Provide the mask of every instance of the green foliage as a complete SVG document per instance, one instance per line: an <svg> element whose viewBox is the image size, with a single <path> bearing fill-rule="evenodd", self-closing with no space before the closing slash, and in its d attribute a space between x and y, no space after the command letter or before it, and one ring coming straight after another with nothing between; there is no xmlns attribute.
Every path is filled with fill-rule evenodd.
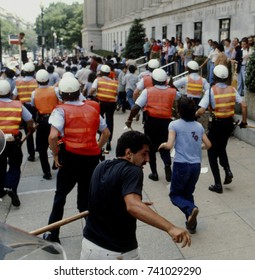
<svg viewBox="0 0 255 280"><path fill-rule="evenodd" d="M49 7L44 9L44 14L43 18L44 22L44 36L46 36L46 48L52 48L54 40L53 33L55 32L57 36L57 45L60 45L61 41L60 38L63 38L63 44L65 48L70 49L74 48L76 45L81 46L82 43L81 32L83 21L83 4L74 3L70 5L63 3L50 3ZM40 14L36 20L36 32L38 35L42 35L42 19Z"/></svg>
<svg viewBox="0 0 255 280"><path fill-rule="evenodd" d="M36 45L35 38L35 34L34 30L28 30L30 29L25 30L21 29L17 29L16 25L10 21L3 19L1 19L1 40L3 53L7 53L9 52L14 53L18 53L18 46L16 45L10 45L9 42L9 35L17 35L21 32L25 32L26 46L27 50L29 51L33 50Z"/></svg>
<svg viewBox="0 0 255 280"><path fill-rule="evenodd" d="M145 36L146 38L145 29L142 23L142 19L135 19L131 27L130 26L129 34L126 45L124 53L125 58L126 57L130 57L131 54L134 58L136 58L140 57L144 55L143 49L144 41Z"/></svg>
<svg viewBox="0 0 255 280"><path fill-rule="evenodd" d="M249 61L246 68L246 76L245 81L247 89L251 92L255 93L255 51L252 52L254 53L250 56Z"/></svg>

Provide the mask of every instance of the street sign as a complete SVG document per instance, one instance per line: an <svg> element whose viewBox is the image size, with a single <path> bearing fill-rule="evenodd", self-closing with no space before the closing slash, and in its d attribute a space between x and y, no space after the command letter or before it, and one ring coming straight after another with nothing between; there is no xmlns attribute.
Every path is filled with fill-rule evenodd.
<svg viewBox="0 0 255 280"><path fill-rule="evenodd" d="M9 44L14 44L18 45L19 43L19 36L17 35L12 34L10 35L9 36Z"/></svg>

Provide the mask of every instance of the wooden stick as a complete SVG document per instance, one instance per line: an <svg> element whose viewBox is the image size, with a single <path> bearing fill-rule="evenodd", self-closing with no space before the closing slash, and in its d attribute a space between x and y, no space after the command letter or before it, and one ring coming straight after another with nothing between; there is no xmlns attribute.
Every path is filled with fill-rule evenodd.
<svg viewBox="0 0 255 280"><path fill-rule="evenodd" d="M35 132L28 132L26 136L21 140L21 145L26 141L29 136L30 138L30 134L31 135ZM37 123L34 128L35 128L35 130L38 128L39 124Z"/></svg>
<svg viewBox="0 0 255 280"><path fill-rule="evenodd" d="M87 216L90 213L87 211L85 211L67 218L61 220L43 227L33 231L29 232L32 235L38 235L46 232L49 231L53 230L60 227L64 225L72 222Z"/></svg>

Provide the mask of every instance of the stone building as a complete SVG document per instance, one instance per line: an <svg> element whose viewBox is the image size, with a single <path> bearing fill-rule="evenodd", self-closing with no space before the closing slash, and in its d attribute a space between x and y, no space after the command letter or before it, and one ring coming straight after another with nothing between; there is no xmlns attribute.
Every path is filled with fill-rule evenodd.
<svg viewBox="0 0 255 280"><path fill-rule="evenodd" d="M207 46L207 40L211 38L218 41L228 37L231 38L236 37L240 38L255 34L255 0L84 0L84 29L82 30L83 40L83 47L88 51L90 42L93 41L94 49L103 49L111 51L114 41L124 46L127 38L130 27L135 18L141 18L145 27L147 36L158 39L176 37L180 37L184 40L185 37L196 38L200 38L205 46Z"/></svg>

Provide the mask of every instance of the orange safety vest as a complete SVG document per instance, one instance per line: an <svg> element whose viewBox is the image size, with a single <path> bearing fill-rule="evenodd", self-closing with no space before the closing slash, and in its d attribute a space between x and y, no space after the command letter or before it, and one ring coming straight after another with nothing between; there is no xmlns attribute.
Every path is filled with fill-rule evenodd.
<svg viewBox="0 0 255 280"><path fill-rule="evenodd" d="M236 101L236 95L235 91L233 87L229 86L225 88L222 88L215 86L212 87L215 101L215 106L214 113L216 118L228 118L234 116L234 109Z"/></svg>
<svg viewBox="0 0 255 280"><path fill-rule="evenodd" d="M188 80L187 84L186 89L187 94L190 95L198 97L200 97L202 93L203 85L203 80L201 76L199 80L195 80L193 79L189 76L188 75Z"/></svg>
<svg viewBox="0 0 255 280"><path fill-rule="evenodd" d="M143 77L144 87L145 88L153 87L153 83L151 75L147 75Z"/></svg>
<svg viewBox="0 0 255 280"><path fill-rule="evenodd" d="M168 87L165 89L161 89L156 87L152 87L148 89L147 90L147 104L144 109L148 114L148 115L152 117L159 118L170 119L172 116L172 109L176 95L176 90L173 88Z"/></svg>
<svg viewBox="0 0 255 280"><path fill-rule="evenodd" d="M16 135L19 133L19 127L22 120L22 104L19 100L14 100L10 102L1 102L0 100L0 128L5 134L9 134Z"/></svg>
<svg viewBox="0 0 255 280"><path fill-rule="evenodd" d="M118 81L114 80L108 80L102 77L98 79L97 97L99 101L110 102L116 102L116 98L118 86Z"/></svg>
<svg viewBox="0 0 255 280"><path fill-rule="evenodd" d="M58 103L58 99L55 93L54 88L55 87L49 87L45 88L38 88L35 90L34 101L36 109L38 110L40 114L50 114L56 106Z"/></svg>
<svg viewBox="0 0 255 280"><path fill-rule="evenodd" d="M98 111L99 114L100 112L100 106L98 102L91 100L85 100L84 103L86 103L86 104L91 106Z"/></svg>
<svg viewBox="0 0 255 280"><path fill-rule="evenodd" d="M25 103L30 103L31 101L31 97L32 93L38 86L37 82L35 79L31 79L33 80L27 81L20 80L16 81L16 86L18 93L19 100L24 104Z"/></svg>
<svg viewBox="0 0 255 280"><path fill-rule="evenodd" d="M99 155L101 152L99 148L96 140L96 136L97 132L100 122L100 115L98 111L85 103L83 105L79 106L68 104L57 105L57 108L62 108L65 113L65 124L63 141L65 145L66 150L75 154L86 155Z"/></svg>

